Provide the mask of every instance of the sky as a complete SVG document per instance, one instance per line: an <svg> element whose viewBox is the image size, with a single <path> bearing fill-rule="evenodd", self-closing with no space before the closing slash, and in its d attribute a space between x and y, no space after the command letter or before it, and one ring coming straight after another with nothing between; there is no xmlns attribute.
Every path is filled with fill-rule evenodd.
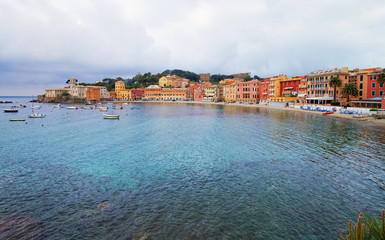
<svg viewBox="0 0 385 240"><path fill-rule="evenodd" d="M268 77L284 74L290 76L305 75L316 70L345 67L353 68L385 67L385 1L380 0L199 0L38 0L0 0L0 96L26 96L44 94L44 89L65 87L67 78L74 77L81 82L92 83L107 78L132 77L138 73L152 72L154 74L169 69L182 69L197 73L228 74L249 72L253 76Z"/></svg>

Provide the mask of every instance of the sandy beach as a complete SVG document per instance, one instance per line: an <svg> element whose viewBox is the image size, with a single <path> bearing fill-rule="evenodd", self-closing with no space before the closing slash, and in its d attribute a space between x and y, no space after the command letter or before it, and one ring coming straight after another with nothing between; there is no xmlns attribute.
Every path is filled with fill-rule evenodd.
<svg viewBox="0 0 385 240"><path fill-rule="evenodd" d="M211 102L188 101L177 101L173 102L169 101L136 101L139 102L147 103L149 102L153 103L174 104L202 104L221 105L236 106L252 108L260 108L275 109L285 111L293 111L300 112L306 114L311 114L322 115L326 117L330 117L346 119L354 121L363 122L368 122L385 126L385 119L376 119L373 117L354 118L352 114L343 114L336 112L333 114L323 115L323 113L321 112L313 111L309 111L296 108L288 107L274 107L265 105L255 104L249 104L231 103L217 102L219 103Z"/></svg>

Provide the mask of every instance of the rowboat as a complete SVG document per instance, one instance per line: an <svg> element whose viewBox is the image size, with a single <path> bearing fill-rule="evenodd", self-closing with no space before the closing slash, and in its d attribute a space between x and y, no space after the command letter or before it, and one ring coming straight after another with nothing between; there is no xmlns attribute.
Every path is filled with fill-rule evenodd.
<svg viewBox="0 0 385 240"><path fill-rule="evenodd" d="M78 109L78 108L74 106L67 107L68 110L74 110Z"/></svg>
<svg viewBox="0 0 385 240"><path fill-rule="evenodd" d="M335 112L329 111L328 112L324 112L323 115L333 114Z"/></svg>
<svg viewBox="0 0 385 240"><path fill-rule="evenodd" d="M25 119L9 119L9 121L25 121Z"/></svg>
<svg viewBox="0 0 385 240"><path fill-rule="evenodd" d="M119 119L119 115L104 114L103 113L104 119Z"/></svg>

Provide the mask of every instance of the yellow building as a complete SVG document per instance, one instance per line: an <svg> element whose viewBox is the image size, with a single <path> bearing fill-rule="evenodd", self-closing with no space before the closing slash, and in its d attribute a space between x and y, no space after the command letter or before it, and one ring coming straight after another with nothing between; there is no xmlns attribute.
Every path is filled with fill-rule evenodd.
<svg viewBox="0 0 385 240"><path fill-rule="evenodd" d="M213 101L218 99L218 87L215 85L210 85L212 86L207 86L203 87L204 96L202 100L203 101Z"/></svg>
<svg viewBox="0 0 385 240"><path fill-rule="evenodd" d="M159 86L162 87L166 87L171 88L169 87L176 88L186 88L189 84L189 80L186 79L178 76L176 75L170 76L172 75L166 75L168 76L164 76L159 79Z"/></svg>
<svg viewBox="0 0 385 240"><path fill-rule="evenodd" d="M224 101L229 102L236 102L236 97L237 93L236 88L237 90L237 81L233 80L229 81L223 86L223 95Z"/></svg>
<svg viewBox="0 0 385 240"><path fill-rule="evenodd" d="M273 98L281 97L280 94L280 82L285 80L287 79L286 75L279 75L281 76L272 77L270 78L269 85L269 95L268 100L272 100L270 99Z"/></svg>
<svg viewBox="0 0 385 240"><path fill-rule="evenodd" d="M130 100L131 98L131 91L125 88L125 82L123 81L117 81L115 84L116 99L119 100Z"/></svg>

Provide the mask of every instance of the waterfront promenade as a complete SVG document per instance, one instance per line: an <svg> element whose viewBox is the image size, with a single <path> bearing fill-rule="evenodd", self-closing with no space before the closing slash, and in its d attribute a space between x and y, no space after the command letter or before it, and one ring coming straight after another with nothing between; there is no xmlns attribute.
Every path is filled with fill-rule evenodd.
<svg viewBox="0 0 385 240"><path fill-rule="evenodd" d="M171 104L205 104L216 105L235 106L253 108L260 108L273 109L285 111L293 111L311 114L322 115L324 114L322 112L302 110L302 109L290 107L279 107L264 105L257 104L237 103L212 102L196 101L135 101L135 103L148 103ZM368 122L377 124L385 126L385 119L376 119L373 117L367 116L369 117L355 118L354 118L352 114L342 114L338 112L333 113L335 114L329 114L325 117L339 118L346 119L363 122Z"/></svg>

